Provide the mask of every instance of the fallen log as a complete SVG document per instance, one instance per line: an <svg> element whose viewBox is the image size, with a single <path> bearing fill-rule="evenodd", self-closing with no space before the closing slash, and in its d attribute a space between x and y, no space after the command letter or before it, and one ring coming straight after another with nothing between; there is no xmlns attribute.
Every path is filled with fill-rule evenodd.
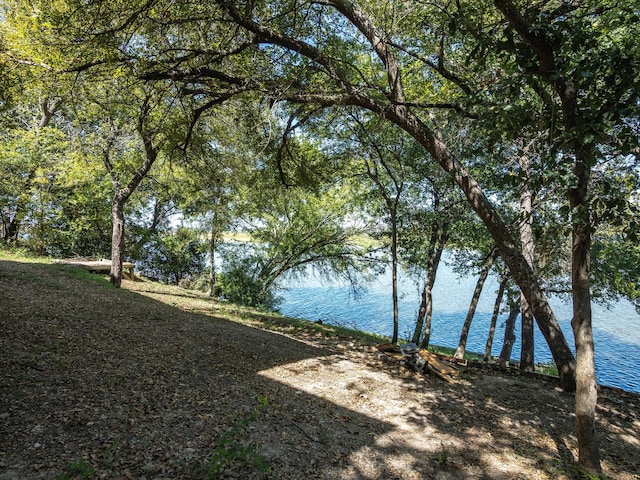
<svg viewBox="0 0 640 480"><path fill-rule="evenodd" d="M383 353L388 357L402 362L407 366L417 371L425 373L429 372L450 383L453 382L453 376L457 375L458 371L457 367L449 363L436 353L430 352L424 349L418 351L418 349L405 351L399 346L388 343L381 343L376 346L377 350Z"/></svg>

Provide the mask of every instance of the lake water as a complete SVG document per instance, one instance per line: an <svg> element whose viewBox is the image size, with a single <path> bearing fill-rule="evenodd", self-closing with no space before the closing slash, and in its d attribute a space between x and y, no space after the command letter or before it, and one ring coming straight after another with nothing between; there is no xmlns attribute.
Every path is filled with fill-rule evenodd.
<svg viewBox="0 0 640 480"><path fill-rule="evenodd" d="M370 332L391 336L393 325L393 314L391 294L391 274L381 275L359 298L354 298L349 285L336 283L330 284L311 275L302 280L290 281L281 294L284 300L280 307L280 312L285 315L314 321L318 320ZM598 383L640 393L640 316L630 302L622 301L610 309L593 304L593 325L596 353L596 371ZM439 270L433 293L434 304L431 340L432 344L456 348L477 278L460 278L444 263ZM467 341L467 351L484 352L498 286L495 279L491 278L486 282ZM399 327L400 337L411 337L420 301L420 291L413 281L400 274ZM570 324L572 313L571 302L553 298L550 303L572 349L574 340ZM535 362L547 362L553 359L543 337L536 327L535 346ZM498 320L492 350L493 355L499 355L502 345L506 314L501 314ZM512 358L518 360L520 356L519 318L516 329L517 340L512 352Z"/></svg>

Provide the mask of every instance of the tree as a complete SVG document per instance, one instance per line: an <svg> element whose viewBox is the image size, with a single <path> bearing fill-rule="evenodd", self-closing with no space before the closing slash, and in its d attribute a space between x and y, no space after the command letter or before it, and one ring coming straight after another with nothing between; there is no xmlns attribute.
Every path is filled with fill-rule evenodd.
<svg viewBox="0 0 640 480"><path fill-rule="evenodd" d="M485 257L482 268L480 272L464 324L462 330L458 346L454 355L454 358L463 359L466 348L466 343L471 325L479 299L490 270L492 267L499 254L498 249L494 247L489 254Z"/></svg>
<svg viewBox="0 0 640 480"><path fill-rule="evenodd" d="M495 4L508 22L510 30L520 39L513 47L523 63L526 55L528 66L532 66L537 78L549 87L559 100L565 144L562 155L572 164L572 176L567 188L572 217L572 256L573 328L577 356L576 429L579 447L579 465L588 472L600 475L601 469L595 430L595 407L597 402L591 317L590 260L592 222L589 186L593 166L601 155L601 145L610 143L610 133L601 128L624 124L628 113L614 105L632 99L637 106L639 81L626 78L630 63L620 55L620 48L630 47L637 54L637 46L630 44L632 35L637 34L637 10L630 6L622 12L626 21L619 27L619 14L605 8L596 20L583 14L593 5L570 5L568 11L539 12L538 18L523 14L511 0L495 0ZM579 41L587 42L577 55L574 49ZM600 35L614 36L615 42L604 41ZM596 76L605 81L599 84L591 79ZM559 21L548 23L547 15ZM617 139L626 142L623 134Z"/></svg>
<svg viewBox="0 0 640 480"><path fill-rule="evenodd" d="M36 184L38 171L53 163L53 156L61 150L61 140L55 129L46 130L61 103L61 99L50 100L45 98L41 103L41 111L30 130L13 129L8 139L11 143L6 145L7 149L2 163L7 170L5 178L22 179L19 185L7 183L3 190L13 189L15 192L10 210L3 212L2 218L4 234L3 238L5 242L17 242L22 223L28 212L28 204ZM16 167L23 170L22 172L15 171ZM22 163L22 169L18 164Z"/></svg>
<svg viewBox="0 0 640 480"><path fill-rule="evenodd" d="M145 177L158 157L159 148L154 139L155 134L147 127L151 106L152 95L145 94L137 116L136 129L144 148L144 155L125 185L121 179L120 174L114 165L113 158L113 152L118 136L118 128L115 123L111 122L110 129L103 148L103 162L112 182L114 193L111 205L112 227L111 262L110 281L115 287L120 287L122 279L122 266L124 259L125 235L125 226L124 205Z"/></svg>
<svg viewBox="0 0 640 480"><path fill-rule="evenodd" d="M242 202L238 197L242 185L250 181L250 177L267 145L270 133L265 134L256 127L262 115L268 116L260 106L250 101L238 102L232 100L202 113L198 123L193 125L189 143L183 164L184 172L177 189L180 193L179 206L188 219L194 219L209 236L209 249L208 293L212 296L219 296L220 290L216 269L216 262L222 242L223 233L235 224L238 204ZM227 128L231 124L235 125L233 129Z"/></svg>
<svg viewBox="0 0 640 480"><path fill-rule="evenodd" d="M198 232L182 227L174 231L163 232L155 235L145 244L142 260L143 266L140 271L143 275L164 282L179 285L183 282L192 283L203 270L205 263L205 252L204 243L199 237Z"/></svg>
<svg viewBox="0 0 640 480"><path fill-rule="evenodd" d="M489 331L485 348L483 360L488 363L491 359L491 352L497 319L500 312L500 308L506 287L506 285L509 280L509 273L504 273L499 284L499 288L497 293Z"/></svg>
<svg viewBox="0 0 640 480"><path fill-rule="evenodd" d="M265 188L264 179L257 178L241 195L244 201L243 229L251 235L254 244L240 246L245 252L230 262L225 254L227 266L223 266L222 295L229 300L256 306L274 307L275 297L274 290L278 281L286 275L307 275L309 265L328 277L340 276L355 282L371 262L366 259L366 250L354 243L351 238L362 232L352 222L348 222L353 206L349 204L350 185L329 186L317 192L306 191L301 187L286 187L273 185L271 189ZM237 289L243 285L247 286L244 291ZM233 289L233 297L229 293L229 288Z"/></svg>
<svg viewBox="0 0 640 480"><path fill-rule="evenodd" d="M505 322L505 329L502 348L499 357L499 362L506 365L510 360L513 346L516 340L515 331L515 327L517 318L520 313L521 303L512 292L507 292L507 303L509 307L509 312L507 320Z"/></svg>
<svg viewBox="0 0 640 480"><path fill-rule="evenodd" d="M431 226L427 242L426 265L424 273L424 279L421 296L421 301L416 319L412 342L418 344L419 342L422 348L427 349L430 341L432 320L433 304L432 291L435 284L437 272L439 267L443 252L450 236L450 223L447 218L445 212L448 209L441 207L440 195L438 191L434 189L434 217L431 222ZM421 227L423 229L426 222Z"/></svg>
<svg viewBox="0 0 640 480"><path fill-rule="evenodd" d="M530 187L530 160L525 149L524 154L520 155L518 159L518 163L524 177L521 182L520 193L519 230L523 254L531 269L534 269L534 258L535 250L533 234L533 193ZM527 302L527 298L521 295L521 336L522 340L520 366L521 370L530 372L534 372L534 327L533 314Z"/></svg>
<svg viewBox="0 0 640 480"><path fill-rule="evenodd" d="M379 196L382 201L380 209L377 202L372 201L368 191L364 195L366 199L363 203L363 208L377 216L382 216L389 227L388 231L376 232L375 236L388 238L391 257L393 320L392 343L397 343L399 334L398 277L399 261L398 244L399 226L402 204L402 197L404 193L408 175L407 171L408 155L407 139L397 135L388 129L385 124L380 125L376 118L363 119L352 113L346 123L347 127L352 133L352 138L342 140L356 145L350 145L350 154L357 158L358 163L362 162L364 175L373 185L374 196Z"/></svg>
<svg viewBox="0 0 640 480"><path fill-rule="evenodd" d="M416 172L418 176L422 175L426 179L422 182L417 182L418 187L408 212L407 225L403 231L403 240L402 245L404 262L410 266L409 270L424 277L421 295L421 302L419 306L412 339L413 343L420 344L425 350L430 344L433 307L432 291L435 284L438 270L444 249L450 244L456 245L461 239L459 234L466 235L470 223L468 213L463 207L464 200L453 190L448 178L436 172L426 172L424 166Z"/></svg>

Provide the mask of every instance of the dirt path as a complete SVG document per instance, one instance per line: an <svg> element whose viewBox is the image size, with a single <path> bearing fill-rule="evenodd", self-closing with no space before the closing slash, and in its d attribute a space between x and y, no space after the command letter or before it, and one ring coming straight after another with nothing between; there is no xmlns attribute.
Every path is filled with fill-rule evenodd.
<svg viewBox="0 0 640 480"><path fill-rule="evenodd" d="M86 478L133 479L206 479L211 457L221 466L219 478L342 479L574 479L571 461L576 456L572 421L573 396L556 391L553 384L528 378L500 376L483 370L465 369L454 384L419 375L380 358L373 348L340 339L298 333L295 337L224 320L225 313L206 298L182 290L160 296L152 284L125 282L122 290L69 275L68 267L0 261L0 480ZM640 469L640 400L637 396L604 388L600 393L599 425L604 468L609 479L638 480Z"/></svg>

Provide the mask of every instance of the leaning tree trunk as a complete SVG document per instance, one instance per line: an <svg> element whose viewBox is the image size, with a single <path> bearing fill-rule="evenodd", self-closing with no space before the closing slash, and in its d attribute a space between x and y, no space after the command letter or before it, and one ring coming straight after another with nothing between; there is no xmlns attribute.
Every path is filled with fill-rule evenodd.
<svg viewBox="0 0 640 480"><path fill-rule="evenodd" d="M461 359L464 357L468 335L481 293L490 270L494 262L498 255L498 249L494 247L490 253L486 258L475 288L465 321L463 326L458 346L453 358Z"/></svg>
<svg viewBox="0 0 640 480"><path fill-rule="evenodd" d="M503 275L496 298L493 312L488 336L485 348L485 352L483 360L486 362L490 361L491 357L491 353L493 340L498 316L500 311L500 307L503 298L506 285L509 279L509 273Z"/></svg>
<svg viewBox="0 0 640 480"><path fill-rule="evenodd" d="M447 226L443 224L439 235L437 235L438 226L436 224L434 235L432 235L433 240L436 244L435 249L430 256L423 288L421 302L412 341L417 344L422 339L420 344L422 349L427 349L430 342L431 327L432 323L433 303L432 292L444 248L448 239Z"/></svg>
<svg viewBox="0 0 640 480"><path fill-rule="evenodd" d="M363 35L375 51L385 68L389 90L388 100L370 96L361 91L354 90L341 67L317 48L266 28L244 15L230 2L218 2L239 25L251 31L266 42L293 49L323 66L345 95L340 100L341 104L357 106L368 110L398 126L414 138L451 177L465 195L469 203L486 227L494 240L516 283L523 292L533 311L539 327L551 351L559 371L561 389L575 391L575 360L546 297L533 273L513 240L511 232L473 177L446 146L437 131L431 128L413 113L405 95L397 59L391 46L364 11L348 0L330 0L330 4L350 21ZM295 91L288 97L295 101L302 101ZM313 96L306 95L303 101L313 101ZM328 100L324 96L322 100L325 105Z"/></svg>

